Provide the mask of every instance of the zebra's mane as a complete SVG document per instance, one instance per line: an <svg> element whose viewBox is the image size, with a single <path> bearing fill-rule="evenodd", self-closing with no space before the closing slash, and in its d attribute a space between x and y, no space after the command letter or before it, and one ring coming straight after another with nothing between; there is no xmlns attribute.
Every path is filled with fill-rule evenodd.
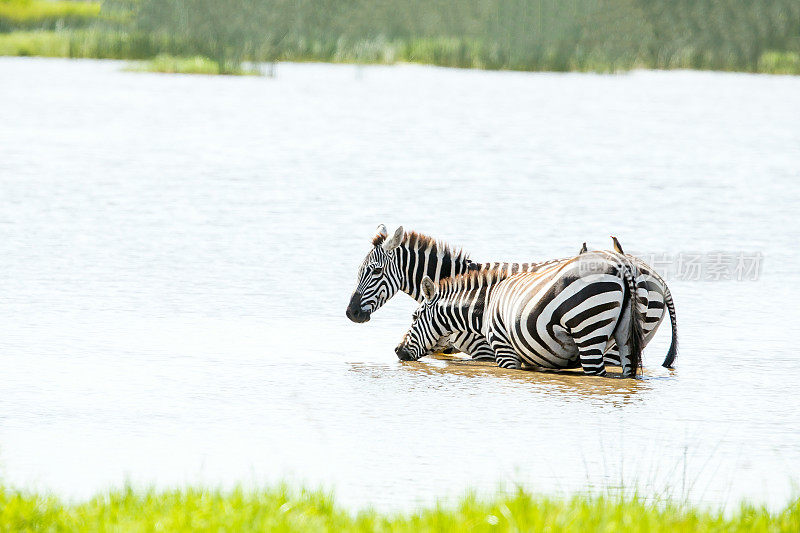
<svg viewBox="0 0 800 533"><path fill-rule="evenodd" d="M417 248L421 250L431 249L435 253L451 257L452 261L468 260L469 255L460 248L454 248L445 242L414 231L405 233L402 243L409 249Z"/></svg>
<svg viewBox="0 0 800 533"><path fill-rule="evenodd" d="M400 245L405 245L405 247L412 250L416 248L419 250L424 250L431 249L434 253L438 253L444 256L448 256L454 261L469 260L469 254L460 248L455 248L445 242L423 234L414 231L404 232L403 240ZM388 236L379 233L373 237L372 242L373 246L381 246L385 241Z"/></svg>
<svg viewBox="0 0 800 533"><path fill-rule="evenodd" d="M506 279L511 275L506 269L492 268L486 268L478 270L471 270L463 274L441 279L439 282L439 289L441 293L447 292L450 293L458 292L462 290L474 289L495 284Z"/></svg>

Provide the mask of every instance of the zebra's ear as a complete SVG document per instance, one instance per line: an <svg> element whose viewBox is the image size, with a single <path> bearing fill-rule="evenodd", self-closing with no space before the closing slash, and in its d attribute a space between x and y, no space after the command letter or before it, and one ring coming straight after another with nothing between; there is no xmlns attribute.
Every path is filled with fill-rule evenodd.
<svg viewBox="0 0 800 533"><path fill-rule="evenodd" d="M377 228L377 236L379 236L385 239L388 235L388 232L386 227L384 224L380 224Z"/></svg>
<svg viewBox="0 0 800 533"><path fill-rule="evenodd" d="M386 240L383 244L384 249L387 251L391 251L398 247L402 241L404 234L404 230L402 226L399 226L392 237Z"/></svg>
<svg viewBox="0 0 800 533"><path fill-rule="evenodd" d="M424 297L426 301L430 301L436 294L437 288L435 284L430 277L426 276L422 279L421 286L421 290Z"/></svg>

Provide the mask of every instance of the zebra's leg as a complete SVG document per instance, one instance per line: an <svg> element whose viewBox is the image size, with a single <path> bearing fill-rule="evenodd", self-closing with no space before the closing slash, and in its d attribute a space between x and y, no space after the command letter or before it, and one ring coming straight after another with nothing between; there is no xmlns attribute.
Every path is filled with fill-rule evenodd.
<svg viewBox="0 0 800 533"><path fill-rule="evenodd" d="M496 361L496 355L493 349L487 344L485 347L482 347L474 352L472 355L472 359L476 361Z"/></svg>
<svg viewBox="0 0 800 533"><path fill-rule="evenodd" d="M471 340L470 347L471 349L470 354L473 360L490 361L496 361L496 353L485 337L478 335L474 335Z"/></svg>
<svg viewBox="0 0 800 533"><path fill-rule="evenodd" d="M496 362L499 367L509 369L519 369L523 366L521 360L518 354L512 348L504 348L502 349L494 348Z"/></svg>
<svg viewBox="0 0 800 533"><path fill-rule="evenodd" d="M604 354L604 362L606 366L621 366L620 352L616 344L612 342L612 344Z"/></svg>
<svg viewBox="0 0 800 533"><path fill-rule="evenodd" d="M494 352L497 365L502 368L513 369L518 369L522 368L522 362L520 357L511 345L501 337L491 333L489 339L491 347Z"/></svg>
<svg viewBox="0 0 800 533"><path fill-rule="evenodd" d="M591 375L604 376L606 375L603 353L608 341L610 333L601 333L597 331L593 331L580 338L574 339L578 348L580 364L585 374Z"/></svg>

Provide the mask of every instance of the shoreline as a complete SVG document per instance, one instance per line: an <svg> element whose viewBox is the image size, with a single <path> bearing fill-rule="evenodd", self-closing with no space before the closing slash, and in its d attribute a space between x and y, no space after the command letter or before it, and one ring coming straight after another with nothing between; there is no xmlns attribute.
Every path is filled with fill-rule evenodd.
<svg viewBox="0 0 800 533"><path fill-rule="evenodd" d="M156 60L131 59L107 57L78 57L47 55L10 55L0 53L0 58L29 59L48 59L78 61L98 61L120 63L122 71L133 73L185 74L207 76L255 77L274 77L275 73L270 74L269 66L313 64L324 65L363 67L421 67L476 72L487 72L525 74L591 75L608 76L623 76L638 73L695 73L795 77L800 76L800 72L795 74L788 74L757 71L735 70L697 69L685 67L666 68L648 67L639 67L613 72L577 70L570 71L548 70L529 70L495 69L451 66L409 61L398 61L391 63L374 62L368 63L341 61L327 61L315 59L283 59L272 62L242 62L242 72L230 73L181 71L177 70L160 70L146 68L150 62ZM200 56L193 57L170 57L170 60L192 62L197 60ZM261 73L257 72L261 66Z"/></svg>
<svg viewBox="0 0 800 533"><path fill-rule="evenodd" d="M800 75L800 54L788 51L765 51L755 68L715 68L692 64L689 60L660 65L639 59L625 64L604 62L584 63L575 59L554 66L545 61L536 65L491 65L482 60L480 53L463 55L462 48L470 49L467 40L447 54L448 44L433 39L429 41L388 43L379 40L367 58L359 50L345 48L328 55L312 54L288 50L278 54L274 61L243 61L242 64L271 64L287 62L391 66L401 64L408 64L471 70L524 72L621 74L642 70L662 71L685 70L708 72L763 74L787 76ZM79 30L71 31L36 31L0 32L0 57L42 57L80 59L112 59L129 61L132 71L213 75L254 75L237 64L221 70L216 62L204 56L156 52L149 54L136 50L131 35ZM430 52L417 54L416 49Z"/></svg>

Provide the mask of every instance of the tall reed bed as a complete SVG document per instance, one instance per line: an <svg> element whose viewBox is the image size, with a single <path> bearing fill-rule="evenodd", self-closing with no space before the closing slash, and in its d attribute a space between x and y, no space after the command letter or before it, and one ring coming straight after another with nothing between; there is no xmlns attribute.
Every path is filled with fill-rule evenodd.
<svg viewBox="0 0 800 533"><path fill-rule="evenodd" d="M190 57L201 56L216 62L221 73L236 71L243 61L307 60L337 62L390 63L401 61L470 68L559 71L578 70L607 72L641 68L687 68L800 74L800 1L794 0L508 0L225 0L108 0L101 3L38 0L0 0L0 32L57 29L58 37L27 33L30 44L0 49L0 53L27 52L55 47L42 45L45 40L73 43L68 52L75 56L133 58L151 58L161 54Z"/></svg>
<svg viewBox="0 0 800 533"><path fill-rule="evenodd" d="M221 62L295 60L380 62L408 61L447 66L523 70L576 70L615 71L633 68L691 68L754 71L793 70L792 54L800 53L800 3L795 0L526 0L350 0L230 0L222 10L214 0L142 0L133 11L132 26L147 35L178 36L181 45ZM108 0L105 5L112 10L119 0ZM776 54L783 54L776 70Z"/></svg>

